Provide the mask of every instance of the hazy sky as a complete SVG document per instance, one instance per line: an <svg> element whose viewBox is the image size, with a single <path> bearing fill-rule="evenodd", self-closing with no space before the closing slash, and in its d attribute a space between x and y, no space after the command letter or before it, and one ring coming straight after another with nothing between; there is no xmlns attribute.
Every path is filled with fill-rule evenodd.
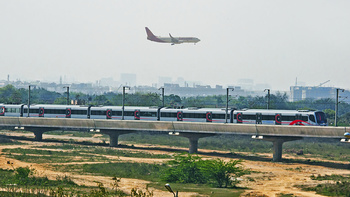
<svg viewBox="0 0 350 197"><path fill-rule="evenodd" d="M29 80L48 80L58 82L61 75L83 82L93 82L102 78L111 77L118 81L121 73L137 73L137 83L149 85L158 82L158 76L164 76L173 78L182 77L190 81L201 81L205 84L235 85L238 79L251 78L257 83L270 83L273 90L288 90L290 85L294 85L296 77L308 85L317 85L328 80L332 81L327 85L350 89L350 0L189 0L178 0L174 1L154 0L139 1L133 0L62 0L58 1L44 0L0 0L0 79L7 79L8 73L13 81L19 78ZM200 43L175 45L151 42L146 40L145 26L150 28L156 36L166 36L170 33L174 36L194 36L201 39Z"/></svg>

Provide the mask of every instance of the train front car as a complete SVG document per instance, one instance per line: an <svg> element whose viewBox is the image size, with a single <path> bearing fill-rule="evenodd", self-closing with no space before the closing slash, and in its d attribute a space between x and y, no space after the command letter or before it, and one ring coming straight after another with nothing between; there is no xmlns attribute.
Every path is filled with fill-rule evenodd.
<svg viewBox="0 0 350 197"><path fill-rule="evenodd" d="M298 110L275 110L253 109L246 109L244 110L240 110L234 111L234 123L243 124L260 124L283 125L293 125L314 126L327 126L327 121L325 115L322 111L318 111Z"/></svg>

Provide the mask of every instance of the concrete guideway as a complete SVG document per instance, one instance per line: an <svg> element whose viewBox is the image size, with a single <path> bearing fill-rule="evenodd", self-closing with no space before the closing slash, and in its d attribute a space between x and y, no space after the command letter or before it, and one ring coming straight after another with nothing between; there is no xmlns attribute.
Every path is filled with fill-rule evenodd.
<svg viewBox="0 0 350 197"><path fill-rule="evenodd" d="M298 140L306 137L319 138L331 138L342 139L345 132L349 131L350 127L331 127L309 126L297 126L249 124L233 124L196 122L185 122L179 121L175 122L157 121L125 120L82 119L58 118L46 118L42 117L38 118L29 117L0 117L0 128L6 129L23 128L34 133L36 140L42 140L42 134L47 131L58 130L96 131L110 135L110 146L117 146L119 135L141 131L150 131L165 132L171 135L175 135L188 138L190 143L189 150L190 153L196 153L198 149L198 142L199 138L213 136L218 134L239 135L244 135L253 136L254 139L260 139L272 142L274 151L273 156L273 161L282 161L282 144L287 141Z"/></svg>

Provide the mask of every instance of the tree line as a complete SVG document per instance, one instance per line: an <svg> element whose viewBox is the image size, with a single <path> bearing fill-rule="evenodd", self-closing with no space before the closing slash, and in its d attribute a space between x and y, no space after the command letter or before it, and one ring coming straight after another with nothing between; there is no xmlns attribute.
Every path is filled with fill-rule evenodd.
<svg viewBox="0 0 350 197"><path fill-rule="evenodd" d="M277 92L276 94L271 94L270 96L269 109L278 109L293 110L297 109L312 110L321 110L325 112L329 120L330 125L333 123L335 114L335 99L328 98L324 99L307 99L294 102L290 102L286 93ZM226 108L226 95L201 96L191 97L180 97L177 95L172 94L164 96L164 106L174 108L197 107L220 108ZM122 104L123 95L120 93L109 92L101 95L93 95L76 92L71 92L69 96L70 100L74 100L77 105L94 105L117 106ZM49 91L42 88L35 88L31 90L31 104L66 104L67 100L67 94ZM228 103L229 108L242 109L246 108L255 109L267 109L267 97L261 96L240 96L236 97L230 96ZM143 93L138 92L125 95L125 106L162 106L162 96L158 93ZM28 103L28 90L22 88L18 89L11 85L7 85L7 86L0 88L0 103L11 104L24 104ZM350 121L350 104L340 102L338 109L338 115L339 125L349 125Z"/></svg>

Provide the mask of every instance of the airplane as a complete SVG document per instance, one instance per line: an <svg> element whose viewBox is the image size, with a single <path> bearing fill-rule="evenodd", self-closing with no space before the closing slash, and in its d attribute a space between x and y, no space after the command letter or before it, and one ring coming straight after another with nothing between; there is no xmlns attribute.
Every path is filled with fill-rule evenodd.
<svg viewBox="0 0 350 197"><path fill-rule="evenodd" d="M162 37L156 36L148 29L150 28L145 27L147 35L147 39L151 41L163 43L171 43L171 45L185 43L193 43L195 44L201 40L195 37L173 37L169 32L169 36L171 37Z"/></svg>

